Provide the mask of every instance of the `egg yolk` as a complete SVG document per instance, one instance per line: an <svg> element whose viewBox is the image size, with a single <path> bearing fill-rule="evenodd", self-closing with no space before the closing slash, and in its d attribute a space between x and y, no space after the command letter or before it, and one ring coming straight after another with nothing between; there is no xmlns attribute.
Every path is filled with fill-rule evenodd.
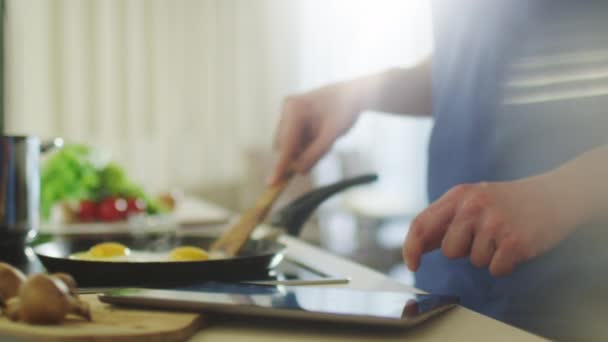
<svg viewBox="0 0 608 342"><path fill-rule="evenodd" d="M96 245L89 249L87 254L91 257L98 258L108 258L129 255L130 251L127 247L119 243L113 242L108 242L106 243L101 243Z"/></svg>
<svg viewBox="0 0 608 342"><path fill-rule="evenodd" d="M181 246L183 247L178 247L172 250L169 256L169 260L174 261L203 261L209 259L209 256L207 252L200 248L192 246Z"/></svg>

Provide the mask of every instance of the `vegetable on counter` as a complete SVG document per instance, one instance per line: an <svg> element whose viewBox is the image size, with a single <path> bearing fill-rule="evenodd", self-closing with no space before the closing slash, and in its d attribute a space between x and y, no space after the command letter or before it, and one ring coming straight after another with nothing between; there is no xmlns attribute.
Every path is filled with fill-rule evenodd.
<svg viewBox="0 0 608 342"><path fill-rule="evenodd" d="M80 300L77 293L77 286L73 277L65 273L58 273L50 275L42 274L33 275L28 278L19 270L9 264L0 262L0 304L1 312L14 321L20 320L31 324L57 324L63 321L67 314L72 313L91 321L91 314L88 304Z"/></svg>
<svg viewBox="0 0 608 342"><path fill-rule="evenodd" d="M10 265L6 263L0 262L0 308L5 308L8 300L13 297L17 296L19 289L26 279L25 275L21 271Z"/></svg>
<svg viewBox="0 0 608 342"><path fill-rule="evenodd" d="M90 222L99 221L110 222L123 220L133 214L146 213L152 215L165 212L171 209L164 199L153 199L147 195L141 187L128 178L123 168L115 162L103 162L96 151L88 146L80 144L69 144L49 157L43 165L41 179L41 215L44 220L49 220L54 206L63 203L68 217L81 222Z"/></svg>
<svg viewBox="0 0 608 342"><path fill-rule="evenodd" d="M20 320L32 324L60 324L69 312L82 317L89 321L91 320L90 310L87 304L79 300L71 295L68 287L60 278L43 274L37 274L28 278L25 283L21 286L18 297L11 298L7 306L7 315L11 320L16 321Z"/></svg>

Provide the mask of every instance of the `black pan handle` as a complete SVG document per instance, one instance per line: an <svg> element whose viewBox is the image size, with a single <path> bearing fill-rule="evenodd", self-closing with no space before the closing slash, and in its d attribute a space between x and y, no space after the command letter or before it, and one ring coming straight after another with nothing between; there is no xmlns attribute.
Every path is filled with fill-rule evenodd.
<svg viewBox="0 0 608 342"><path fill-rule="evenodd" d="M272 220L272 224L277 227L281 227L285 229L290 236L298 236L304 223L318 206L327 199L333 195L351 187L373 182L378 179L378 175L374 174L369 174L340 181L314 190L303 195L281 209L275 214Z"/></svg>

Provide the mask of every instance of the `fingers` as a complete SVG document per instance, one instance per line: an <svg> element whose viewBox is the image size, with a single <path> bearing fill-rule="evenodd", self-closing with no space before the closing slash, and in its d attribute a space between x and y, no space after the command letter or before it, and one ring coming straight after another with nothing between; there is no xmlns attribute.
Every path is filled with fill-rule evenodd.
<svg viewBox="0 0 608 342"><path fill-rule="evenodd" d="M307 173L327 152L331 147L336 139L336 135L331 126L325 126L319 131L314 128L310 128L306 127L307 123L303 122L299 123L285 123L282 136L279 140L279 159L273 175L271 178L271 184L276 183L290 171L294 171L301 174Z"/></svg>
<svg viewBox="0 0 608 342"><path fill-rule="evenodd" d="M479 220L485 209L484 203L479 198L468 195L460 205L453 221L449 226L442 242L442 250L445 256L449 258L458 258L467 256L470 254L475 235L476 229L479 225Z"/></svg>
<svg viewBox="0 0 608 342"><path fill-rule="evenodd" d="M299 173L307 173L316 163L331 147L335 139L333 132L327 127L320 132L318 136L312 137L312 141L297 158L293 165L294 170Z"/></svg>
<svg viewBox="0 0 608 342"><path fill-rule="evenodd" d="M489 268L490 272L493 276L501 276L509 274L512 272L516 261L513 254L509 253L505 248L500 248L495 254L491 261Z"/></svg>
<svg viewBox="0 0 608 342"><path fill-rule="evenodd" d="M504 201L509 198L503 194L501 187L486 183L458 186L451 190L416 217L409 230L403 249L403 256L409 269L416 272L420 263L421 255L433 249L441 247L443 254L449 258L460 258L469 256L472 264L479 267L488 267L492 275L499 276L510 274L519 263L533 258L539 253L530 237L529 228L516 220L519 211L507 210L511 208ZM512 207L518 208L516 203Z"/></svg>
<svg viewBox="0 0 608 342"><path fill-rule="evenodd" d="M271 184L274 184L281 180L289 171L294 160L297 155L301 139L302 132L292 125L286 127L285 132L286 130L285 138L282 140L279 152L279 158L270 181Z"/></svg>
<svg viewBox="0 0 608 342"><path fill-rule="evenodd" d="M280 148L282 144L284 127L286 119L285 120L285 115L281 115L281 117L277 126L274 137L273 142L273 148L278 151Z"/></svg>
<svg viewBox="0 0 608 342"><path fill-rule="evenodd" d="M473 241L474 234L473 229L474 231L475 220L461 220L455 219L453 223L448 227L441 246L443 254L449 258L460 258L469 255Z"/></svg>
<svg viewBox="0 0 608 342"><path fill-rule="evenodd" d="M282 118L279 124L277 133L274 139L275 148L279 151L279 160L270 179L270 184L275 184L289 172L294 171L300 173L307 173L321 157L329 150L336 139L353 125L360 112L357 105L358 101L358 95L348 89L352 88L346 84L337 84L333 86L324 87L304 94L289 97L285 100L282 113Z"/></svg>
<svg viewBox="0 0 608 342"><path fill-rule="evenodd" d="M300 151L306 129L306 123L303 122L301 112L307 109L302 107L304 106L295 103L296 101L291 99L287 99L283 107L283 111L275 137L274 142L275 149L279 151L279 158L269 181L270 184L275 184L279 181L289 172L293 162Z"/></svg>
<svg viewBox="0 0 608 342"><path fill-rule="evenodd" d="M415 218L408 232L403 249L403 257L408 267L412 271L416 271L419 266L421 255L426 252L439 248L443 239L447 228L455 215L457 206L468 191L470 185L462 185L454 187Z"/></svg>
<svg viewBox="0 0 608 342"><path fill-rule="evenodd" d="M500 240L498 233L503 229L503 222L496 215L486 214L481 224L476 231L476 235L472 246L470 259L472 264L478 267L485 267L489 266L497 247L496 242Z"/></svg>
<svg viewBox="0 0 608 342"><path fill-rule="evenodd" d="M496 277L511 274L516 264L523 260L522 246L519 240L512 238L507 238L499 246L491 261L489 268L491 274Z"/></svg>
<svg viewBox="0 0 608 342"><path fill-rule="evenodd" d="M411 225L403 247L403 257L409 269L415 272L419 266L421 255L426 252L440 247L447 227L452 220L457 202L447 198L442 198L437 201L416 217Z"/></svg>
<svg viewBox="0 0 608 342"><path fill-rule="evenodd" d="M470 259L472 264L478 267L485 267L489 266L496 251L496 246L494 240L485 234L480 232L475 238L472 245Z"/></svg>

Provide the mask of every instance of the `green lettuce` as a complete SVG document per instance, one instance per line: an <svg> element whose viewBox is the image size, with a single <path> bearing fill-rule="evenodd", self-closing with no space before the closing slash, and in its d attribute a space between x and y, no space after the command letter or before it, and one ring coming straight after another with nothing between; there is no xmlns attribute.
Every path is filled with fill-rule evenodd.
<svg viewBox="0 0 608 342"><path fill-rule="evenodd" d="M44 220L48 220L50 216L52 207L57 203L63 201L72 201L89 200L98 201L108 197L131 197L143 199L146 203L147 212L152 215L167 210L161 203L152 199L144 192L143 188L129 179L124 169L115 162L110 162L104 165L95 162L92 148L82 144L68 144L47 158L41 170L41 215Z"/></svg>

